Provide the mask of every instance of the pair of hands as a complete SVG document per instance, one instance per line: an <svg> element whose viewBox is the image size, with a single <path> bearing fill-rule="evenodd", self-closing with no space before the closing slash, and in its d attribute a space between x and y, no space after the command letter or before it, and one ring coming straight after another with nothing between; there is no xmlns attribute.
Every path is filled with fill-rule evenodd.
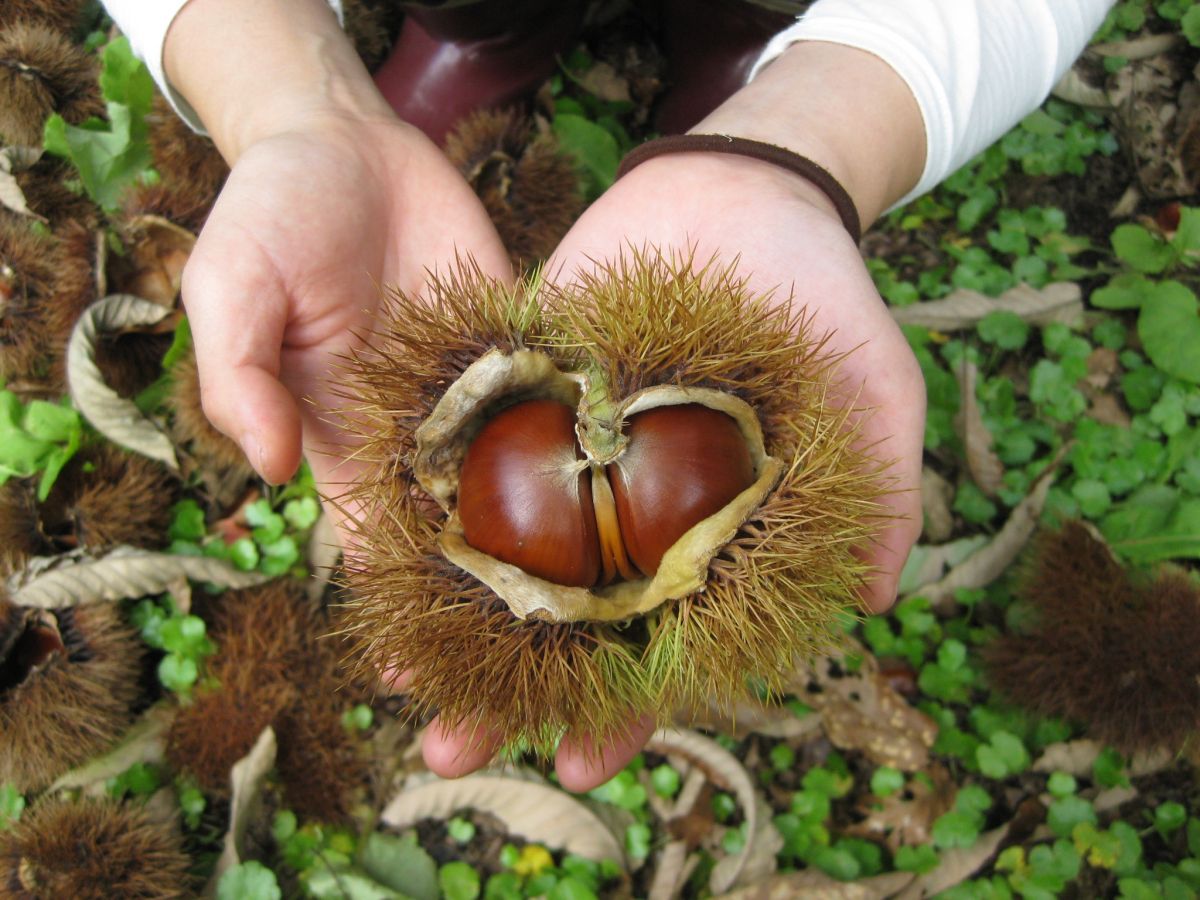
<svg viewBox="0 0 1200 900"><path fill-rule="evenodd" d="M337 407L326 381L335 364L370 330L383 284L419 294L430 269L446 269L461 254L472 255L484 273L506 282L512 279L507 254L477 198L436 146L415 129L387 116L360 117L318 116L253 143L241 153L188 262L182 289L197 349L205 411L216 426L239 442L257 471L271 483L290 478L304 450L323 494L336 495L356 477L355 464L328 453L347 443L323 412ZM877 612L891 605L901 566L920 529L919 484L925 393L913 355L883 306L853 244L825 196L801 178L752 159L680 153L647 161L618 182L578 220L547 265L552 277L565 278L632 245L696 250L696 259L737 257L756 289L794 295L813 315L816 331L832 331L828 349L838 353L861 347L847 357L840 373L860 404L876 410L863 424L863 439L893 463L897 489L885 501L896 517L862 553L879 573L863 592L866 605ZM562 785L586 791L614 775L643 744L654 724L647 716L618 744L596 748L586 735L567 735L555 760ZM462 775L487 763L496 748L441 728L435 719L422 746L429 767L446 776Z"/></svg>

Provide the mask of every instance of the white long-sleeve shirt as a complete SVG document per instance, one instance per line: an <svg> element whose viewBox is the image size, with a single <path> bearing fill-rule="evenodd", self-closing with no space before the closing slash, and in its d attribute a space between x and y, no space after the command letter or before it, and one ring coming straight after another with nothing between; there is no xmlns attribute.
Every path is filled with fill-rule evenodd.
<svg viewBox="0 0 1200 900"><path fill-rule="evenodd" d="M912 91L924 120L927 151L923 175L903 202L927 191L1000 136L1043 101L1084 47L1116 0L817 0L795 24L774 38L767 47L750 77L792 43L805 40L825 41L855 47L874 54L895 70ZM162 53L167 29L187 0L105 0L105 5L176 109L198 130L202 127L192 110L167 82L163 68ZM342 0L328 0L340 17Z"/></svg>

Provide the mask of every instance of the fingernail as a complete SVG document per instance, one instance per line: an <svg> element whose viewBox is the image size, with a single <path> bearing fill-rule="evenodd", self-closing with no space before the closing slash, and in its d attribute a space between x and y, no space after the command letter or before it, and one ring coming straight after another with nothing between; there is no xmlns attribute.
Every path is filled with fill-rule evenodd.
<svg viewBox="0 0 1200 900"><path fill-rule="evenodd" d="M264 472L264 449L253 431L248 431L243 434L241 443L242 449L251 465L265 481L271 484L275 483Z"/></svg>

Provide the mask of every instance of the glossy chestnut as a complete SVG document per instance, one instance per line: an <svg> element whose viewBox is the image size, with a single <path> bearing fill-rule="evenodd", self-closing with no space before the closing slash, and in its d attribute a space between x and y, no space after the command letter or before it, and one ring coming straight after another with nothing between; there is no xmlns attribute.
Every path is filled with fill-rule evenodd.
<svg viewBox="0 0 1200 900"><path fill-rule="evenodd" d="M630 442L622 455L607 467L625 547L632 562L646 575L655 574L666 551L695 524L719 511L754 482L754 468L747 445L736 422L724 413L696 404L654 407L631 417L626 430Z"/></svg>
<svg viewBox="0 0 1200 900"><path fill-rule="evenodd" d="M466 541L476 549L531 574L557 584L588 587L596 583L601 571L599 542L587 470L575 440L573 410L564 404L545 400L530 400L511 406L490 419L471 443L461 468L458 495L458 511Z"/></svg>
<svg viewBox="0 0 1200 900"><path fill-rule="evenodd" d="M754 465L739 426L729 415L698 404L666 405L632 415L624 428L628 443L619 457L604 468L586 463L575 439L575 411L561 403L536 399L511 406L487 421L468 449L459 475L458 510L466 542L479 551L556 584L587 587L614 579L654 575L666 551L695 524L717 512L755 481Z"/></svg>

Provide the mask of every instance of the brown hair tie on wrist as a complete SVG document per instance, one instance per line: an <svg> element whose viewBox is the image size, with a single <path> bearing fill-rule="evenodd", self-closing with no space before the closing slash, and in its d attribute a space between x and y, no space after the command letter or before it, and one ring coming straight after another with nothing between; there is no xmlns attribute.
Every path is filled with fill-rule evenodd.
<svg viewBox="0 0 1200 900"><path fill-rule="evenodd" d="M643 162L663 154L681 152L713 152L741 155L776 165L803 177L820 189L833 204L846 229L857 244L861 238L861 227L858 213L853 201L843 186L824 168L817 163L783 147L760 141L718 134L682 134L653 139L634 148L623 158L616 175L618 179Z"/></svg>

